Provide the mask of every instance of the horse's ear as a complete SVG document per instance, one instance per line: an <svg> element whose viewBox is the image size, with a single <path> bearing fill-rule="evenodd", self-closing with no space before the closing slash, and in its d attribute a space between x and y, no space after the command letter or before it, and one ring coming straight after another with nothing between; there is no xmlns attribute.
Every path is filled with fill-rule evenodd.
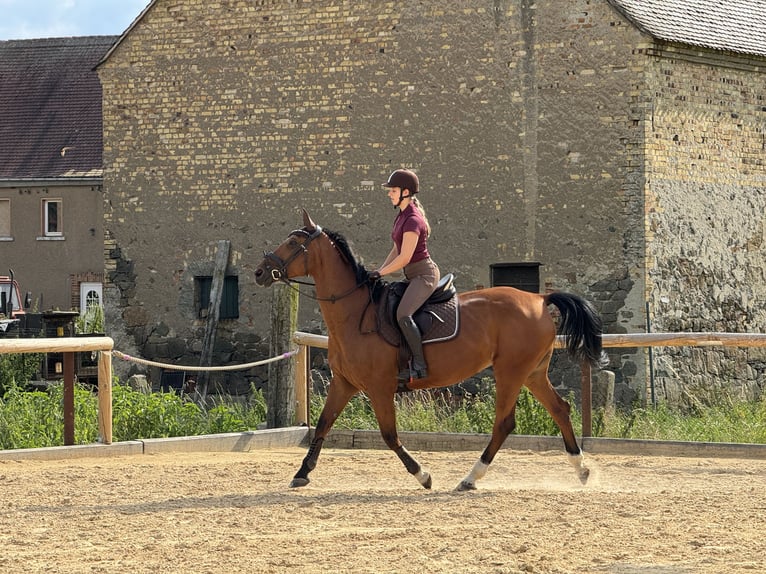
<svg viewBox="0 0 766 574"><path fill-rule="evenodd" d="M303 219L304 227L312 231L316 228L316 224L315 224L306 210L307 209L302 209L303 215Z"/></svg>

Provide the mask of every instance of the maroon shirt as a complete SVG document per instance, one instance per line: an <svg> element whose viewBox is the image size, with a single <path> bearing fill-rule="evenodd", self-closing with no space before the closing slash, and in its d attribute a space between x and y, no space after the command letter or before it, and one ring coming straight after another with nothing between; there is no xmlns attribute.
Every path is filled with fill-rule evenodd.
<svg viewBox="0 0 766 574"><path fill-rule="evenodd" d="M430 257L427 247L427 239L428 233L425 219L419 209L418 209L411 203L405 209L400 211L395 220L391 236L396 246L399 253L401 253L403 238L405 232L414 232L418 234L418 241L410 263L414 263L426 259Z"/></svg>

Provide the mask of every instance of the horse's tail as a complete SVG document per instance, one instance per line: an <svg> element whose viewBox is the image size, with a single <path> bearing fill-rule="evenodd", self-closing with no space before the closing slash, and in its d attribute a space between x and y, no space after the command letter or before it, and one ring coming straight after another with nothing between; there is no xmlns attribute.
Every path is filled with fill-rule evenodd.
<svg viewBox="0 0 766 574"><path fill-rule="evenodd" d="M546 304L552 304L557 307L561 314L561 318L557 333L566 337L566 349L571 357L581 360L588 360L593 366L601 368L605 367L609 361L602 348L602 322L596 310L590 302L575 294L560 292L553 292L545 296Z"/></svg>

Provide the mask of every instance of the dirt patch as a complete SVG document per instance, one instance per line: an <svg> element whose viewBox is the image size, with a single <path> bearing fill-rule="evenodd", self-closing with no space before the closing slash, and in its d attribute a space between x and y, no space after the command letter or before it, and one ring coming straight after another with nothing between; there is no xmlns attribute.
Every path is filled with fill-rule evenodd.
<svg viewBox="0 0 766 574"><path fill-rule="evenodd" d="M325 449L308 488L290 489L288 485L306 451L297 448L236 453L192 453L46 462L0 462L0 521L0 572L108 573L181 572L185 574L233 572L456 573L583 573L650 574L763 572L766 568L766 474L764 461L591 455L586 458L593 474L587 486L581 486L563 454L502 451L476 492L459 493L452 491L478 458L479 453L412 452L433 475L433 490L422 489L391 452Z"/></svg>

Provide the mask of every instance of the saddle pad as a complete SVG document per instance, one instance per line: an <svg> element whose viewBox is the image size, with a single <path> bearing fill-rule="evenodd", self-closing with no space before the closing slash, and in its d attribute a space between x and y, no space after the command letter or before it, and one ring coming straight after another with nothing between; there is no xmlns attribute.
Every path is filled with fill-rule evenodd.
<svg viewBox="0 0 766 574"><path fill-rule="evenodd" d="M433 319L430 326L423 335L423 344L450 340L456 336L459 328L458 298L456 295L445 302L429 306L424 309L425 314L432 313Z"/></svg>
<svg viewBox="0 0 766 574"><path fill-rule="evenodd" d="M423 344L450 340L457 335L459 327L459 298L455 296L444 302L426 305L415 314L414 319L421 331ZM390 345L398 347L402 344L402 336L392 317L383 311L378 313L378 331L382 338ZM384 304L381 310L386 309Z"/></svg>

